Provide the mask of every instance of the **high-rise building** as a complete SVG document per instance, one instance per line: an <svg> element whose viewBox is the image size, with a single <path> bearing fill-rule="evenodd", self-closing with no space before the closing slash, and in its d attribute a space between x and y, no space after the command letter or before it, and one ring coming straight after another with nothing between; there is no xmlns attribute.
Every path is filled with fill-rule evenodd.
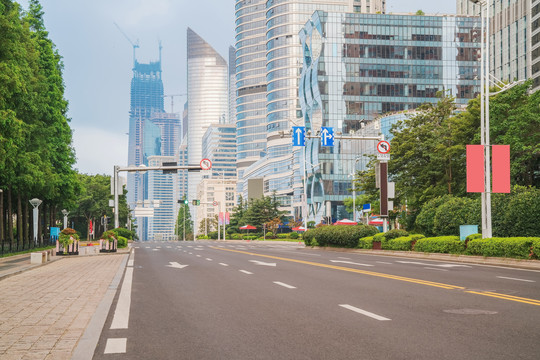
<svg viewBox="0 0 540 360"><path fill-rule="evenodd" d="M534 32L539 29L538 20L538 5L536 8L536 18L535 15L534 6L539 4L538 0L487 0L489 4L490 22L489 40L490 44L489 54L490 60L490 73L499 80L508 82L530 78L534 78L533 70L534 64L533 55L534 47ZM457 0L457 15L481 15L481 9L479 4L474 5L468 0ZM537 46L540 41L537 36Z"/></svg>
<svg viewBox="0 0 540 360"><path fill-rule="evenodd" d="M332 127L335 133L361 133L364 125L379 115L391 112L414 109L426 102L438 102L438 92L445 92L455 97L457 105L464 105L480 93L478 76L480 72L478 59L480 44L480 19L476 17L396 15L383 15L350 13L342 14L316 11L300 33L303 51L303 64L300 81L299 100L304 118L301 123L314 133L320 130L322 126ZM318 138L307 140L305 149L307 207L309 212L308 219L318 222L325 218L340 219L347 215L343 203L344 198L351 197L352 179L349 175L358 169L356 159L363 154L372 152L367 149L365 141L340 139L336 137L333 147L324 147ZM301 207L295 210L304 216Z"/></svg>
<svg viewBox="0 0 540 360"><path fill-rule="evenodd" d="M220 54L196 33L188 27L187 32L187 74L188 120L188 164L199 164L202 159L202 138L210 124L214 123L227 118L229 112L228 107L228 68L227 63ZM188 200L196 199L197 193L197 186L201 180L201 173L191 171L188 175ZM196 217L193 222L197 223Z"/></svg>
<svg viewBox="0 0 540 360"><path fill-rule="evenodd" d="M176 239L174 235L176 214L175 214L176 202L175 190L177 189L177 175L173 173L163 173L163 171L148 171L148 196L149 202L154 209L154 213L153 217L148 218L148 230L146 239L150 241L154 240L159 241L167 241ZM175 156L149 156L149 166L160 166L167 162L175 162Z"/></svg>
<svg viewBox="0 0 540 360"><path fill-rule="evenodd" d="M202 157L212 160L212 169L202 173L203 177L210 178L220 178L223 176L228 179L236 179L236 128L235 124L219 123L213 123L207 129L202 140Z"/></svg>
<svg viewBox="0 0 540 360"><path fill-rule="evenodd" d="M237 142L238 155L237 162L241 194L246 198L248 193L248 179L263 178L264 193L269 196L274 192L283 209L293 213L293 204L301 201L301 182L299 168L289 140L280 136L280 131L288 131L292 126L301 124L303 120L298 99L298 87L303 51L297 34L314 11L318 9L334 12L368 11L373 13L385 11L385 0L292 0L283 5L282 1L270 0L266 1L240 0L236 2L236 34L237 126L238 135Z"/></svg>
<svg viewBox="0 0 540 360"><path fill-rule="evenodd" d="M530 62L531 69L530 73L533 80L532 91L536 91L540 90L540 0L533 0L531 6L531 13L530 17L531 25L531 41L528 47L531 51L531 55Z"/></svg>

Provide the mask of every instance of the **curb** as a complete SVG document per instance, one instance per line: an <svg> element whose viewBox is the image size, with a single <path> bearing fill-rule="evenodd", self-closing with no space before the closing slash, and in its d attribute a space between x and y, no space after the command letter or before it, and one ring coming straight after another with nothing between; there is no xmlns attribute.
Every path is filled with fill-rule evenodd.
<svg viewBox="0 0 540 360"><path fill-rule="evenodd" d="M509 258L487 257L476 256L456 254L449 254L427 253L386 250L354 249L321 247L314 247L312 248L329 251L355 253L393 257L398 257L413 258L440 261L450 261L464 263L483 265L508 267L540 271L540 260L526 260Z"/></svg>

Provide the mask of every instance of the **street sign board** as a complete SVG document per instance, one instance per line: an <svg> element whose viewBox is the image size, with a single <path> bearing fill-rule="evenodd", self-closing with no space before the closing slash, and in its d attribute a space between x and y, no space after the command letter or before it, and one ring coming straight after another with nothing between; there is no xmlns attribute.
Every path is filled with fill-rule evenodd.
<svg viewBox="0 0 540 360"><path fill-rule="evenodd" d="M292 127L292 134L293 146L305 146L306 142L305 138L306 128L302 126L294 126L296 127Z"/></svg>
<svg viewBox="0 0 540 360"><path fill-rule="evenodd" d="M383 154L379 153L378 155L377 153L377 160L382 161L389 161L390 159L390 154Z"/></svg>
<svg viewBox="0 0 540 360"><path fill-rule="evenodd" d="M362 211L365 212L370 212L371 210L371 204L363 204L362 207Z"/></svg>
<svg viewBox="0 0 540 360"><path fill-rule="evenodd" d="M200 165L202 170L210 170L212 166L212 163L210 159L209 159L206 158L201 160Z"/></svg>
<svg viewBox="0 0 540 360"><path fill-rule="evenodd" d="M377 151L381 154L385 154L389 153L390 149L390 144L386 141L382 140L384 141L380 141L377 145Z"/></svg>
<svg viewBox="0 0 540 360"><path fill-rule="evenodd" d="M334 131L333 127L321 127L321 142L322 146L334 146Z"/></svg>
<svg viewBox="0 0 540 360"><path fill-rule="evenodd" d="M218 204L218 202L217 201L213 201L213 206L217 206Z"/></svg>

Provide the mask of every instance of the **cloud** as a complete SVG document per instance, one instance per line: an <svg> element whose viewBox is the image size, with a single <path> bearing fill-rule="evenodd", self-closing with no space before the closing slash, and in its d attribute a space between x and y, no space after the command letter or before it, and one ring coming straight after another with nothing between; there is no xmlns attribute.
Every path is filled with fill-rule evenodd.
<svg viewBox="0 0 540 360"><path fill-rule="evenodd" d="M125 166L127 164L128 150L128 135L121 136L117 133L111 133L104 129L78 126L74 130L73 143L75 148L77 159L76 167L80 173L93 174L91 175L100 174L112 175L114 166L117 165Z"/></svg>

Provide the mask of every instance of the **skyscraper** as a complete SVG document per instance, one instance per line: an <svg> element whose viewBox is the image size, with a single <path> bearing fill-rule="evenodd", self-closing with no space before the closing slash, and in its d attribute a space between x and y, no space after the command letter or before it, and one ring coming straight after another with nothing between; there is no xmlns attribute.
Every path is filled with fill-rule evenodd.
<svg viewBox="0 0 540 360"><path fill-rule="evenodd" d="M291 126L303 124L302 115L298 99L298 87L303 51L298 36L299 31L314 11L318 9L333 12L367 11L373 13L385 11L385 0L302 0L288 1L286 6L276 0L261 1L253 0L240 0L236 2L237 96L237 126L238 172L242 186L240 190L245 198L248 192L247 186L249 178L264 178L263 185L265 195L270 195L274 192L283 209L293 212L293 204L301 201L301 181L298 162L294 160L293 150L289 139L279 137L279 131L289 131Z"/></svg>
<svg viewBox="0 0 540 360"><path fill-rule="evenodd" d="M228 117L228 68L227 63L219 53L212 48L209 44L190 28L187 28L187 82L188 104L188 164L199 164L202 159L202 138L209 125ZM188 175L188 200L196 199L198 185L201 179L201 173L191 171ZM198 220L194 218L194 224Z"/></svg>
<svg viewBox="0 0 540 360"><path fill-rule="evenodd" d="M445 92L455 97L457 105L464 105L480 93L478 51L480 44L480 19L476 17L396 15L384 15L349 13L342 14L317 11L306 24L300 35L304 51L299 93L301 107L306 128L314 133L326 125L343 134L361 131L364 123L371 121L379 114L414 109L426 102L438 102L438 92ZM306 168L307 177L306 188L309 219L318 222L327 217L337 220L348 216L342 201L351 195L349 191L352 187L350 175L356 170L356 160L360 155L368 153L365 141L336 139L333 147L324 147L318 139L307 139L306 154L306 164L316 164L320 166Z"/></svg>
<svg viewBox="0 0 540 360"><path fill-rule="evenodd" d="M540 90L540 0L533 0L531 7L531 44L529 47L531 50L531 75L533 79L533 83L532 90L536 91Z"/></svg>

